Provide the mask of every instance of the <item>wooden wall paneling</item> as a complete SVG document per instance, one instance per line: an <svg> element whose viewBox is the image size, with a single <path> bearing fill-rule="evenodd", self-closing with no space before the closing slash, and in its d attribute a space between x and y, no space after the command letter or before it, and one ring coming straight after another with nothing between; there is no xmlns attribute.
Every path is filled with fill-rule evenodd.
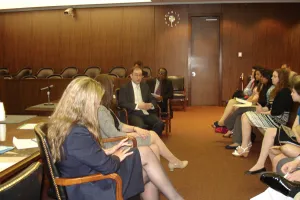
<svg viewBox="0 0 300 200"><path fill-rule="evenodd" d="M32 23L31 27L32 31L31 40L31 45L29 46L31 54L30 53L31 61L31 66L33 69L33 73L36 74L39 69L43 67L52 67L55 73L60 73L61 69L60 68L60 51L62 50L60 45L61 33L60 28L61 30L60 16L63 12L59 10L52 10L50 11L36 11L31 13Z"/></svg>
<svg viewBox="0 0 300 200"><path fill-rule="evenodd" d="M3 62L4 58L3 60L4 46L4 42L3 38L4 30L3 32L4 28L4 16L5 16L2 12L0 15L0 67L5 67Z"/></svg>
<svg viewBox="0 0 300 200"><path fill-rule="evenodd" d="M115 7L113 8L91 9L91 17L90 28L91 26L90 40L89 49L90 47L89 64L90 66L94 65L102 67L102 73L106 73L110 70L112 66L124 64L122 62L123 55L122 42L123 34L122 30L123 26L123 7Z"/></svg>
<svg viewBox="0 0 300 200"><path fill-rule="evenodd" d="M300 73L300 60L299 56L300 48L300 36L299 38L300 32L300 19L299 21L294 23L296 24L292 27L290 29L288 35L289 33L289 39L288 43L289 43L287 51L287 63L291 66L292 70L296 71L299 75Z"/></svg>
<svg viewBox="0 0 300 200"><path fill-rule="evenodd" d="M188 13L188 5L177 6L173 5L174 6L156 6L155 9L155 65L157 69L160 67L165 67L168 71L168 75L176 75L185 77L185 87L188 88L188 48L189 44ZM165 14L171 11L176 11L180 16L180 22L178 26L171 28L165 24ZM156 69L153 73L156 74Z"/></svg>
<svg viewBox="0 0 300 200"><path fill-rule="evenodd" d="M19 80L3 80L3 84L1 87L1 92L2 96L1 100L3 103L5 108L6 114L20 114L20 112L22 109L22 101L24 98L25 97L21 96L21 92L20 87Z"/></svg>
<svg viewBox="0 0 300 200"><path fill-rule="evenodd" d="M155 34L154 36L155 28L155 20L154 22L155 15L154 6L145 6L141 7L126 7L124 10L122 32L123 32L122 37L123 62L124 67L128 68L128 71L132 67L134 62L138 60L141 60L145 66L150 66L155 72L154 59L154 48Z"/></svg>

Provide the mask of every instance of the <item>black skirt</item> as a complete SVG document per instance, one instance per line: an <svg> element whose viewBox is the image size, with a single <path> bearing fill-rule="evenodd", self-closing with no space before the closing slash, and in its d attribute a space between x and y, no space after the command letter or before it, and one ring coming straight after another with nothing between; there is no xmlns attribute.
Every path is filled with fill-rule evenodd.
<svg viewBox="0 0 300 200"><path fill-rule="evenodd" d="M274 143L275 146L281 146L285 144L290 144L300 147L300 145L297 141L296 137L290 137L281 127L277 129L277 131Z"/></svg>

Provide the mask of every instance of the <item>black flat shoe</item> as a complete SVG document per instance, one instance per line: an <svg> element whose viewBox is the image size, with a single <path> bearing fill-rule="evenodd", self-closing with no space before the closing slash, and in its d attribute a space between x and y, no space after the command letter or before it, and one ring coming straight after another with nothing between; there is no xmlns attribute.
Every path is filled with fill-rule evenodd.
<svg viewBox="0 0 300 200"><path fill-rule="evenodd" d="M227 145L226 144L225 149L233 150L231 149L235 149L239 146L233 146Z"/></svg>
<svg viewBox="0 0 300 200"><path fill-rule="evenodd" d="M221 126L218 125L218 121L215 121L211 126L213 127L211 128L217 128Z"/></svg>
<svg viewBox="0 0 300 200"><path fill-rule="evenodd" d="M263 173L261 172L266 172L266 168L265 167L258 170L252 171L247 171L243 174L248 175L253 175Z"/></svg>
<svg viewBox="0 0 300 200"><path fill-rule="evenodd" d="M260 180L264 183L270 187L286 196L292 197L293 198L299 191L300 193L300 184L294 183L275 173L268 172L270 173L264 173L260 176Z"/></svg>

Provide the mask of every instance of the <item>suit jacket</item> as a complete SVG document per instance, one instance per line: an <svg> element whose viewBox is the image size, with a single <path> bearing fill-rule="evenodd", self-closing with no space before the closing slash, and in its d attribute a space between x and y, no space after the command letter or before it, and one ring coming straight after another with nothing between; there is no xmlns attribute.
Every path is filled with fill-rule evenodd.
<svg viewBox="0 0 300 200"><path fill-rule="evenodd" d="M69 134L66 138L63 145L64 159L57 164L62 177L78 177L85 176L98 173L107 174L117 172L120 165L120 161L118 157L114 156L107 156L98 143L92 136L89 132L87 128L79 125L75 125L71 130ZM112 180L102 180L97 182L74 185L66 187L66 191L69 199L81 200L86 199L94 200L99 199L114 199L114 186Z"/></svg>
<svg viewBox="0 0 300 200"><path fill-rule="evenodd" d="M172 99L173 97L173 88L172 81L166 79L162 81L161 86L161 95L163 99L162 103L160 104L162 111L166 112L167 110L167 103L168 99ZM149 79L148 78L147 83L150 89L151 93L154 93L156 82L156 78L154 79Z"/></svg>
<svg viewBox="0 0 300 200"><path fill-rule="evenodd" d="M135 110L136 105L135 102L134 92L132 84L132 81L130 81L130 82L124 85L120 88L119 97L119 106L123 108L126 108L129 114L136 112L140 114L142 114L142 111L140 110ZM152 103L155 108L157 105L156 99L153 97L150 91L149 86L145 83L141 82L140 84L140 88L143 101L143 102L148 103ZM148 112L153 112L152 110L148 110Z"/></svg>

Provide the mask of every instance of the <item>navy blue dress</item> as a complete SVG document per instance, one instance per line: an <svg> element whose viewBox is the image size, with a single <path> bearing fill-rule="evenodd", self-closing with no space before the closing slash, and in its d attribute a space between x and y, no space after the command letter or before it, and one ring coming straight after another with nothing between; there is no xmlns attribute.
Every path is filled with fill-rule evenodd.
<svg viewBox="0 0 300 200"><path fill-rule="evenodd" d="M140 156L138 149L133 149L134 153L121 162L117 156L107 156L97 141L96 141L85 126L75 125L66 139L63 145L63 158L57 165L62 177L68 178L85 176L100 173L104 174L117 173L122 177L123 195L124 199L127 199L144 191L144 186L142 172L142 168ZM108 179L95 182L75 185L66 187L66 191L69 199L74 200L92 200L96 199L113 200L115 199L115 186L114 181Z"/></svg>

